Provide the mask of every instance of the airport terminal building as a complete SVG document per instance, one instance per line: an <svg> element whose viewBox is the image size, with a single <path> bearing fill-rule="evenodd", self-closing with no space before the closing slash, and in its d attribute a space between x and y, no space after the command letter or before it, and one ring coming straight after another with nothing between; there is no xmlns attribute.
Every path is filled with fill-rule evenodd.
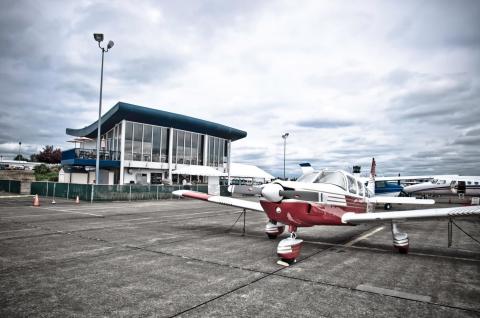
<svg viewBox="0 0 480 318"><path fill-rule="evenodd" d="M168 180L178 183L184 178L189 182L203 182L203 176L229 174L231 142L246 137L247 132L213 122L174 113L119 102L101 117L100 184L159 184ZM75 183L91 183L95 182L96 144L98 121L80 129L66 129L67 134L75 137L71 142L75 143L74 148L62 152L62 170L59 177L60 181ZM191 171L190 174L179 174L183 171Z"/></svg>

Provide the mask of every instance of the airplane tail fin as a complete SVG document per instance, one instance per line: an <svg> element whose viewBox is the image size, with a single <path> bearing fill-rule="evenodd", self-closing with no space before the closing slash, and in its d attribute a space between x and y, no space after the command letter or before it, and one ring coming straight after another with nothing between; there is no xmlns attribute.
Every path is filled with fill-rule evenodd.
<svg viewBox="0 0 480 318"><path fill-rule="evenodd" d="M376 163L374 158L372 158L372 161L370 173L370 177L367 188L373 194L375 194L375 185L376 167Z"/></svg>
<svg viewBox="0 0 480 318"><path fill-rule="evenodd" d="M314 170L310 163L301 163L298 165L300 165L302 172L303 176L304 175L308 173L314 172Z"/></svg>

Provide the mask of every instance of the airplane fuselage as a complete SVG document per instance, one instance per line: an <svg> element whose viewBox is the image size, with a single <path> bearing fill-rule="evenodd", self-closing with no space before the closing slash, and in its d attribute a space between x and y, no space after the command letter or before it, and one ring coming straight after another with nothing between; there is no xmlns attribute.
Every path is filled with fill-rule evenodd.
<svg viewBox="0 0 480 318"><path fill-rule="evenodd" d="M467 196L480 196L480 176L457 176L452 178L435 179L431 181L405 187L403 191L410 195L456 195L454 194L462 193Z"/></svg>

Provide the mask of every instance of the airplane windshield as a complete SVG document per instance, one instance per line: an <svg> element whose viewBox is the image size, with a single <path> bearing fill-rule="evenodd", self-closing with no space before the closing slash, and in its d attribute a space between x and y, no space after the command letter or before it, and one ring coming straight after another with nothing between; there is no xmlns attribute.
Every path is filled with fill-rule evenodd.
<svg viewBox="0 0 480 318"><path fill-rule="evenodd" d="M298 182L313 183L318 174L318 172L315 172L311 173L303 175L297 180Z"/></svg>
<svg viewBox="0 0 480 318"><path fill-rule="evenodd" d="M345 190L346 190L346 184L344 176L344 174L340 172L336 171L322 171L315 180L314 183L326 183L336 185L340 187Z"/></svg>

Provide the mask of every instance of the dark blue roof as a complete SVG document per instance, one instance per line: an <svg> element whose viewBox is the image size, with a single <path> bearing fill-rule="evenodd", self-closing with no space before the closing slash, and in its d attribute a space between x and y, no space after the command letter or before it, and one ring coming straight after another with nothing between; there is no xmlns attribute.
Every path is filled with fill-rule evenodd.
<svg viewBox="0 0 480 318"><path fill-rule="evenodd" d="M130 121L179 129L218 137L234 141L246 137L247 132L216 123L183 115L144 107L126 103L119 102L105 114L102 117L101 133L103 134L111 129L122 120ZM90 125L81 129L75 129L67 128L66 133L72 136L96 138L97 134L98 120Z"/></svg>

